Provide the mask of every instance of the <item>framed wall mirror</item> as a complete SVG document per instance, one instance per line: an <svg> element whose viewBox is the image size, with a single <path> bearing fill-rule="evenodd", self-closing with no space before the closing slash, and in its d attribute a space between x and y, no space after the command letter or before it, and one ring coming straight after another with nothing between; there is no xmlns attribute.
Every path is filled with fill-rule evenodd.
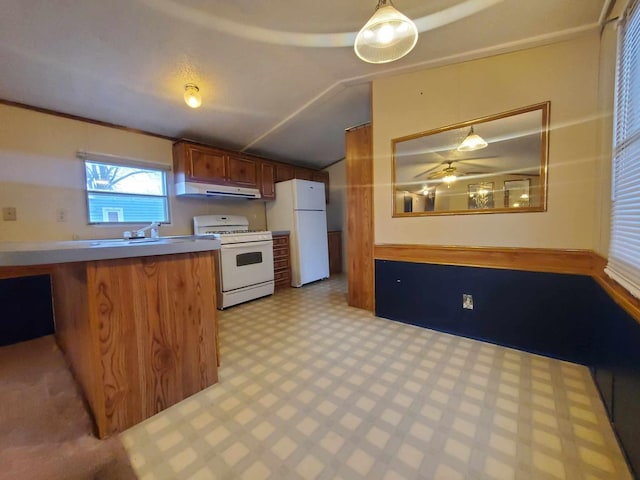
<svg viewBox="0 0 640 480"><path fill-rule="evenodd" d="M393 216L409 216L528 212L546 211L549 119L550 102L546 102L399 138L392 139L393 163Z"/></svg>

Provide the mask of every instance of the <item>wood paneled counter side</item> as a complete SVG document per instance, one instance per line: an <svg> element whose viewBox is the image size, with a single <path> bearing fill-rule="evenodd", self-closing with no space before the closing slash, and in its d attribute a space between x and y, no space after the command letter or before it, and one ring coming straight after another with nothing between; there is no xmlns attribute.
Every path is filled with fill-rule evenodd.
<svg viewBox="0 0 640 480"><path fill-rule="evenodd" d="M290 287L291 283L290 247L289 233L281 232L273 232L273 247L274 269L274 280L276 289Z"/></svg>
<svg viewBox="0 0 640 480"><path fill-rule="evenodd" d="M182 254L74 263L57 265L52 274L56 335L59 345L68 357L75 375L82 387L94 416L100 438L122 431L199 391L217 382L215 280L212 251Z"/></svg>
<svg viewBox="0 0 640 480"><path fill-rule="evenodd" d="M47 266L52 280L56 338L82 388L95 420L98 437L104 438L128 428L197 392L217 382L217 363L214 249L219 243L212 243L209 250L152 255L130 256L53 264ZM15 277L20 267L0 263L0 274L7 267ZM146 246L137 246L141 254L145 253ZM32 267L27 267L24 272L29 273Z"/></svg>

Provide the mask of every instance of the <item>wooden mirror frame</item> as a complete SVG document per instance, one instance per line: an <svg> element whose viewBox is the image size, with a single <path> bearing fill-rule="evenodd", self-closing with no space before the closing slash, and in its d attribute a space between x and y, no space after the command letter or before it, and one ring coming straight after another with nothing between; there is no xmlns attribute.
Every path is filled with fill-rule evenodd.
<svg viewBox="0 0 640 480"><path fill-rule="evenodd" d="M548 162L550 101L470 120L410 135L397 138L391 140L392 156L392 207L393 217L404 217L473 214L541 212L547 210L547 174ZM404 205L407 201L406 194L418 197L417 193L412 193L405 189L397 189L397 154L399 144L446 132L459 136L460 132L449 132L453 130L465 130L480 126L481 131L483 124L536 111L540 112L541 121L539 131L535 132L536 138L539 134L540 158L538 174L529 174L510 171L499 171L468 175L464 190L470 197L472 190L468 188L470 184L488 184L492 182L499 190L491 192L491 202L485 202L482 207L473 206L467 197L468 207L449 210L435 210L436 202L438 198L437 189L439 184L434 187L433 193L422 193L425 197L424 210L416 211L407 211ZM528 179L532 177L539 177L538 185L531 187L538 199L533 206L510 208L503 203L505 182ZM413 181L413 184L434 183L438 180L430 180ZM521 137L518 131L513 131L513 136L507 138L516 140ZM465 161L464 157L449 163L449 167L456 162ZM445 160L439 164L444 168L449 161ZM396 211L400 202L402 211ZM459 191L454 195L462 195ZM428 165L438 164L433 162Z"/></svg>

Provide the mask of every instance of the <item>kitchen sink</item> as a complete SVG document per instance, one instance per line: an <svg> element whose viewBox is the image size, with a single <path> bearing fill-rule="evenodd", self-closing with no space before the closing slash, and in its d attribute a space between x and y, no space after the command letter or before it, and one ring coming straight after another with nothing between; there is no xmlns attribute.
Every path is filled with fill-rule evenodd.
<svg viewBox="0 0 640 480"><path fill-rule="evenodd" d="M79 244L80 243L93 247L106 247L129 246L155 244L169 244L189 242L202 239L204 238L192 235L186 235L184 236L174 236L154 238L124 239L85 240L75 241Z"/></svg>

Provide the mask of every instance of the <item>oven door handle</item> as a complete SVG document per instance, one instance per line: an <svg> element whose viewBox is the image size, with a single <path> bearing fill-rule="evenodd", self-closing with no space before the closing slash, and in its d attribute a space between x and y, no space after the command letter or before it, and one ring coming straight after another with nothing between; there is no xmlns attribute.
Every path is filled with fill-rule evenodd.
<svg viewBox="0 0 640 480"><path fill-rule="evenodd" d="M225 244L221 245L221 249L237 249L263 246L272 245L273 241L259 241L255 242L247 242L232 244Z"/></svg>

